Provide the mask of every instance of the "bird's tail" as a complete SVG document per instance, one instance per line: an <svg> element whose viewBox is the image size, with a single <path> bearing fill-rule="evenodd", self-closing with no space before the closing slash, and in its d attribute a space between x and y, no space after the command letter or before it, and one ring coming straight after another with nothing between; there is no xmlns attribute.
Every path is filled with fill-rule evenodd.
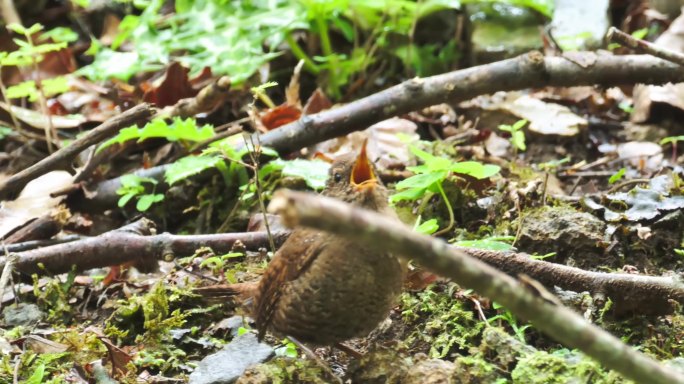
<svg viewBox="0 0 684 384"><path fill-rule="evenodd" d="M236 304L247 304L251 302L256 293L258 285L258 282L244 282L246 283L226 284L214 285L210 286L195 288L193 292L212 301L217 300L222 300L232 302Z"/></svg>

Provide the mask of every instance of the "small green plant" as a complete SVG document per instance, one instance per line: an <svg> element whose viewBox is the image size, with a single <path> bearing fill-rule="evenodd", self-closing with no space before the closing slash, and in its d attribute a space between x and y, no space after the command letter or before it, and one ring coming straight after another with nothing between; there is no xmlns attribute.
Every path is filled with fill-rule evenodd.
<svg viewBox="0 0 684 384"><path fill-rule="evenodd" d="M684 141L684 136L671 136L662 139L659 144L662 145L671 144L672 148L672 162L676 162L677 154L677 146L678 142L683 141Z"/></svg>
<svg viewBox="0 0 684 384"><path fill-rule="evenodd" d="M453 245L474 248L490 250L497 251L509 251L513 249L513 247L510 243L515 240L515 236L493 236L487 238L476 240L465 240L457 241L453 242Z"/></svg>
<svg viewBox="0 0 684 384"><path fill-rule="evenodd" d="M423 161L422 165L407 168L417 174L396 184L398 192L389 198L392 203L405 200L414 201L421 199L429 199L435 194L440 194L448 210L449 218L449 226L433 234L438 235L448 232L453 226L455 221L452 207L443 187L443 182L457 174L468 175L477 179L486 179L499 173L500 167L493 165L485 165L476 161L456 162L446 158L437 157L410 145L411 152Z"/></svg>
<svg viewBox="0 0 684 384"><path fill-rule="evenodd" d="M151 138L162 138L174 142L178 141L187 148L193 143L204 141L214 136L214 131L213 126L209 125L198 126L194 118L180 119L179 117L172 119L171 123L167 123L164 119L160 118L153 119L140 129L135 125L121 129L116 136L106 141L98 148L98 152L106 148L115 144L122 144L136 139L138 143Z"/></svg>
<svg viewBox="0 0 684 384"><path fill-rule="evenodd" d="M524 131L522 130L528 121L524 119L518 121L512 125L503 124L498 127L501 131L505 131L511 133L510 142L514 149L514 156L517 156L517 151L526 151L526 139Z"/></svg>
<svg viewBox="0 0 684 384"><path fill-rule="evenodd" d="M153 193L158 181L151 178L143 177L133 174L121 176L121 187L117 190L117 194L121 196L118 202L118 207L123 207L133 198L137 198L136 209L141 212L147 211L151 206L152 204L163 201L165 195ZM143 184L148 184L152 186L152 192L147 194L147 187Z"/></svg>
<svg viewBox="0 0 684 384"><path fill-rule="evenodd" d="M419 233L430 235L434 234L439 228L438 223L436 219L432 219L422 222L421 223L421 218L419 215L414 226L414 230Z"/></svg>
<svg viewBox="0 0 684 384"><path fill-rule="evenodd" d="M50 38L57 40L61 38L60 42L36 44L33 36L45 28L40 24L35 24L30 27L26 28L19 24L10 24L6 27L16 33L23 36L24 40L16 38L12 40L19 48L12 52L0 52L0 68L9 66L26 67L31 67L36 74L41 74L38 65L44 58L45 54L61 50L67 47L68 38L64 29L48 31L42 35L41 42ZM65 77L56 77L49 79L43 79L38 77L34 80L26 81L8 88L0 81L0 89L4 99L28 97L30 102L39 101L41 109L47 120L45 127L45 138L50 152L52 152L56 136L56 132L53 126L50 112L47 105L47 98L54 95L68 90L68 85ZM15 126L19 128L19 123L11 107L9 112Z"/></svg>
<svg viewBox="0 0 684 384"><path fill-rule="evenodd" d="M548 180L551 172L555 171L557 169L562 165L570 161L570 157L566 157L559 160L554 160L539 164L539 168L544 171L544 180L542 196L542 205L546 205L546 198L547 194L546 193L548 184Z"/></svg>
<svg viewBox="0 0 684 384"><path fill-rule="evenodd" d="M283 356L292 358L296 358L298 355L296 344L295 344L290 340L286 338L281 341L281 346L275 348L275 356Z"/></svg>
<svg viewBox="0 0 684 384"><path fill-rule="evenodd" d="M212 272L216 273L220 271L224 268L226 262L232 259L238 258L244 256L244 254L240 252L233 252L218 256L214 256L208 257L199 264L201 268L207 267L212 270Z"/></svg>
<svg viewBox="0 0 684 384"><path fill-rule="evenodd" d="M609 181L608 179L609 184L613 184L621 180L624 176L626 172L626 168L622 167L624 168L622 168L612 175L610 176Z"/></svg>
<svg viewBox="0 0 684 384"><path fill-rule="evenodd" d="M522 343L526 343L525 338L525 331L532 326L530 325L519 326L517 320L513 314L495 301L492 305L492 309L501 310L500 313L488 319L489 322L497 321L498 320L502 320L508 324L513 331L515 335Z"/></svg>

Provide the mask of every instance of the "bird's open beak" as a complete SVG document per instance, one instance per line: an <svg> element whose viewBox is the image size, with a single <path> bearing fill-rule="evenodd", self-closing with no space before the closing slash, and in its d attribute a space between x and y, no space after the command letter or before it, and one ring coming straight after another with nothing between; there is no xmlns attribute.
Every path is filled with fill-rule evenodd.
<svg viewBox="0 0 684 384"><path fill-rule="evenodd" d="M353 166L351 174L351 184L359 189L374 188L378 182L367 154L366 147L367 139L363 144L360 152Z"/></svg>

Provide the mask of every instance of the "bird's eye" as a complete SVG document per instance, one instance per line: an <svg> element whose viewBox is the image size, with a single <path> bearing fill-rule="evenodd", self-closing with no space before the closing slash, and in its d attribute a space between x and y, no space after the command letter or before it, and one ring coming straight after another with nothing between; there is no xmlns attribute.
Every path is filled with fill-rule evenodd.
<svg viewBox="0 0 684 384"><path fill-rule="evenodd" d="M333 178L336 183L338 183L342 181L342 175L339 173L334 173Z"/></svg>

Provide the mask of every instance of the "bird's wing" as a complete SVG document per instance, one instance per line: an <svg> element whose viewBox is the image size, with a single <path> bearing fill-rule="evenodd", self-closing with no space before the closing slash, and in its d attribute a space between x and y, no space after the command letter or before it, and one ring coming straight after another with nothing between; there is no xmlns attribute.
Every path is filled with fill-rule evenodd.
<svg viewBox="0 0 684 384"><path fill-rule="evenodd" d="M294 231L291 235L276 253L261 278L256 299L256 307L255 316L260 340L270 325L279 300L288 283L295 280L306 271L326 246L327 242L322 239L326 234L311 230L302 229Z"/></svg>

